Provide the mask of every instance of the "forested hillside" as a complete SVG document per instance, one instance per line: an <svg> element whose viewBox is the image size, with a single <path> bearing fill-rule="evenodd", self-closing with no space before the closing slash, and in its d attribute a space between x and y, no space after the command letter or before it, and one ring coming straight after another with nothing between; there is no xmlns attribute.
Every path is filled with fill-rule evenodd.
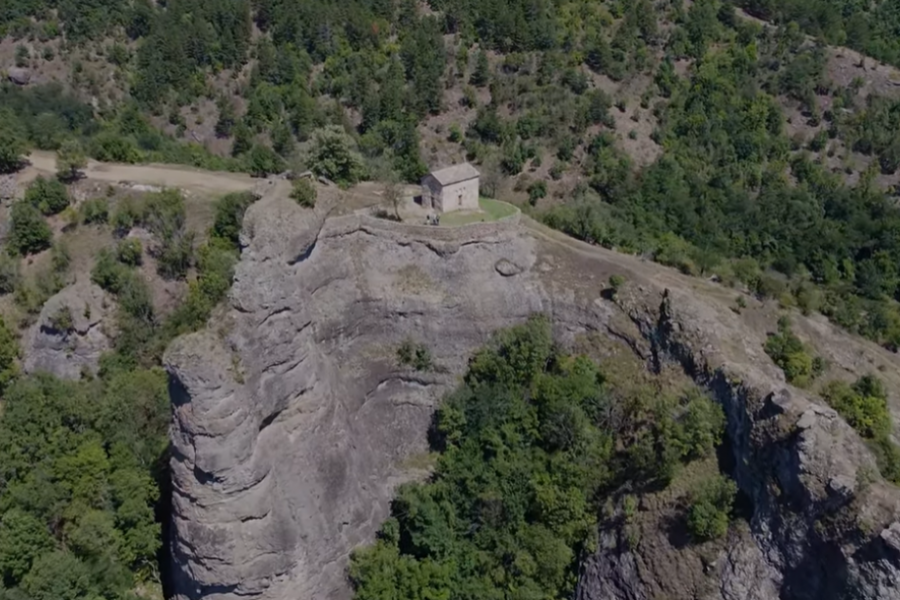
<svg viewBox="0 0 900 600"><path fill-rule="evenodd" d="M113 247L99 249L88 277L116 298L115 318L104 326L118 329L112 349L101 358L97 376L85 369L80 381L62 381L47 373L23 374L17 362L20 352L13 325L0 318L0 550L0 598L41 600L89 598L161 598L164 563L160 563L163 521L166 516L171 408L166 375L160 366L161 353L175 336L202 327L230 286L240 220L252 197L241 194L226 196L216 204L215 219L206 243L194 250L193 233L184 229L184 199L176 190L118 202L109 219L123 239ZM12 234L4 248L2 278L5 290L13 295L25 326L36 320L44 302L75 278L66 244L74 227L86 228L101 239L109 211L108 198L85 201L77 222L55 239L40 213L58 212L70 203L64 187L56 181L39 179L13 208ZM148 258L139 240L126 237L133 227L147 228L160 242L153 252L157 268L167 279L184 280L190 267L196 275L181 303L164 315L154 308L147 279L139 268ZM8 256L45 250L53 242L51 269L26 278ZM64 305L46 324L64 338L74 334L74 311L90 312L90 305Z"/></svg>
<svg viewBox="0 0 900 600"><path fill-rule="evenodd" d="M900 219L891 194L900 162L900 131L895 122L900 99L859 92L863 82L835 83L829 73L830 51L805 39L803 31L832 43L846 43L886 61L897 62L897 10L893 3L738 1L739 8L780 23L779 29L763 28L739 16L733 4L702 0L688 6L678 1L471 2L464 0L435 0L427 7L408 1L302 2L259 0L252 2L95 2L85 9L81 4L18 0L3 6L0 29L16 41L15 62L39 69L51 50L81 52L62 88L46 82L21 89L7 85L0 96L0 109L15 115L3 120L2 137L53 150L69 136L81 137L92 157L116 161L171 161L264 174L290 166L310 168L348 185L361 177L417 179L434 163L464 156L481 165L485 193L527 197L546 222L582 239L652 256L690 273L718 276L807 311L820 310L842 325L894 348L900 343L900 319L895 304L900 273L896 243ZM100 111L87 102L86 88L101 94ZM125 95L103 98L111 80Z"/></svg>
<svg viewBox="0 0 900 600"><path fill-rule="evenodd" d="M438 413L434 445L440 456L432 482L407 485L400 490L375 545L354 554L350 572L358 600L384 600L400 598L453 598L463 600L500 600L504 598L566 598L573 594L578 560L595 548L597 521L605 504L605 517L612 518L614 500L620 502L627 522L635 508L635 498L616 492L623 489L665 488L689 463L711 458L723 432L724 418L720 407L695 389L660 393L652 387L608 385L601 366L584 357L566 356L553 347L549 323L540 317L496 335L490 344L473 357L464 383L444 404ZM718 471L714 459L682 516L695 543L723 536L728 529L736 486Z"/></svg>
<svg viewBox="0 0 900 600"><path fill-rule="evenodd" d="M216 204L214 224L202 244L186 226L184 197L171 190L121 202L93 196L73 208L70 190L84 154L106 162L171 162L261 175L306 167L346 188L365 178L416 182L429 168L466 157L482 170L482 193L516 201L533 217L578 239L643 256L808 313L820 311L837 324L895 351L900 347L900 95L892 78L870 86L864 58L847 74L834 66L844 53L825 44L841 44L900 67L900 3L890 0L308 0L5 0L0 3L0 176L20 171L30 150L58 151L73 160L57 179L38 179L11 207L0 262L0 293L23 314L22 323L0 323L0 599L119 598L160 594L158 551L168 401L159 357L174 336L202 327L229 288L247 195L226 196ZM355 555L352 575L359 599L415 597L501 598L508 589L527 597L564 597L572 592L575 560L591 546L599 509L622 485L666 484L685 465L711 459L721 428L721 413L702 395L628 395L605 382L602 365L564 354L550 343L546 322L535 321L500 336L475 358L463 385L439 413L436 475L430 483L404 487L376 545ZM92 259L89 278L116 301L116 337L96 376L69 383L19 372L15 327L31 325L46 301L72 280L64 235L75 227L95 227L117 240ZM865 380L854 388L833 386L829 400L879 447L886 474L897 480L898 453L890 438L884 392ZM726 478L713 477L685 516L697 540L724 534L734 490ZM126 234L136 227L153 237L156 275L184 286L183 300L164 315L154 309L142 264L144 249ZM812 372L814 358L784 330L778 365ZM610 402L626 400L630 408L613 427L599 416ZM23 266L46 250L50 257L32 278L22 277ZM65 332L73 315L60 313L53 322Z"/></svg>

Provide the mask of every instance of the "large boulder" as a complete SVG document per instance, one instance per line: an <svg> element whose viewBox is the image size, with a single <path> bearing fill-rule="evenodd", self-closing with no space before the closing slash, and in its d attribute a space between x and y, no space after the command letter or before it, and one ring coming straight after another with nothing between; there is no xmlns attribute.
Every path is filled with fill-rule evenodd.
<svg viewBox="0 0 900 600"><path fill-rule="evenodd" d="M17 67L8 68L7 74L8 80L17 85L27 85L31 80L31 73L29 69Z"/></svg>
<svg viewBox="0 0 900 600"><path fill-rule="evenodd" d="M104 320L109 313L112 301L102 289L87 280L82 280L63 289L46 302L37 320L26 333L23 340L23 364L25 372L45 371L65 379L78 379L85 371L96 373L101 354L110 349L110 341L104 329Z"/></svg>

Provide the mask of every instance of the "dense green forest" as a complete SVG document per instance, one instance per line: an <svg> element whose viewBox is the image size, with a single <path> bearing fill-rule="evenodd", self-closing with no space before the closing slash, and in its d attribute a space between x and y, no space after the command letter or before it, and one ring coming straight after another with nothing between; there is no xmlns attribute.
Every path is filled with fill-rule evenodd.
<svg viewBox="0 0 900 600"><path fill-rule="evenodd" d="M137 270L143 251L138 241L124 238L113 248L101 250L90 277L118 299L114 349L102 357L98 376L85 375L80 381L60 381L47 374L22 375L16 365L18 346L9 325L0 320L0 553L0 598L11 600L49 600L85 598L133 598L137 589L143 597L162 597L159 555L162 543L160 519L166 502L168 429L171 414L166 375L160 367L161 352L174 336L201 327L230 286L241 219L253 196L245 194L228 195L217 201L215 222L205 243L195 250L191 233L184 229L184 200L177 191L146 195L141 201L119 200L111 215L106 197L84 202L74 227L96 227L109 221L122 236L139 223L161 241L157 268L169 278L184 278L189 268L196 273L183 304L165 317L154 313L147 281ZM0 277L25 313L37 313L48 296L65 284L69 276L66 250L52 235L36 206L60 213L69 203L65 187L54 181L38 179L12 209L15 215L31 209L33 218L13 220L13 239L37 240L29 245L10 245L5 248ZM18 275L19 253L28 253L54 243L51 270L29 281ZM71 307L52 317L52 326L63 333L71 329Z"/></svg>
<svg viewBox="0 0 900 600"><path fill-rule="evenodd" d="M358 600L384 600L400 598L478 600L569 597L574 589L578 560L593 548L601 506L620 489L665 488L685 463L710 457L720 440L725 419L719 406L695 391L670 396L653 389L620 390L606 383L600 366L584 357L563 355L552 343L548 320L536 316L527 323L496 334L492 342L472 358L463 385L446 400L438 412L433 443L440 456L432 481L402 486L392 505L392 517L385 523L374 546L355 552L350 571ZM683 516L695 542L725 535L735 491L734 484L714 470L691 498ZM634 497L624 499L626 513L634 510Z"/></svg>

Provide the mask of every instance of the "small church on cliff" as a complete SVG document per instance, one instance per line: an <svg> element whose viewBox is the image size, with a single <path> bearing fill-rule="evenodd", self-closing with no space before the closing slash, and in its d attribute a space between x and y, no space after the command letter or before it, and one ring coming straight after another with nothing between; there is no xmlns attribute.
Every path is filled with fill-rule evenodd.
<svg viewBox="0 0 900 600"><path fill-rule="evenodd" d="M474 166L466 162L430 172L422 180L422 207L430 208L438 212L443 213L460 210L479 210L479 183L480 173Z"/></svg>

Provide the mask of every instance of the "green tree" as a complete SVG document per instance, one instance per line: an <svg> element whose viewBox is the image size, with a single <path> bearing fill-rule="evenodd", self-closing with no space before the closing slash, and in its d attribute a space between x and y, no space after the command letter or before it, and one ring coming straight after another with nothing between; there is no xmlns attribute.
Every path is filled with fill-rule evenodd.
<svg viewBox="0 0 900 600"><path fill-rule="evenodd" d="M70 553L63 550L45 554L37 559L28 574L23 578L21 587L29 597L35 600L80 600L98 592L91 579L91 574L87 565Z"/></svg>
<svg viewBox="0 0 900 600"><path fill-rule="evenodd" d="M698 489L691 494L691 502L687 517L688 528L692 536L698 541L704 541L723 537L727 532L732 507L737 490L735 483L731 480L721 475L716 475L705 480Z"/></svg>
<svg viewBox="0 0 900 600"><path fill-rule="evenodd" d="M25 194L25 201L39 210L42 214L47 215L58 214L68 207L70 203L67 190L63 184L56 180L39 176L28 187Z"/></svg>
<svg viewBox="0 0 900 600"><path fill-rule="evenodd" d="M11 173L17 171L23 163L27 148L24 140L18 132L12 127L11 122L7 120L14 118L8 113L4 112L0 112L0 173Z"/></svg>
<svg viewBox="0 0 900 600"><path fill-rule="evenodd" d="M52 231L42 216L39 210L26 200L22 200L14 203L11 210L10 231L7 241L8 247L15 252L24 255L32 254L50 247L52 238Z"/></svg>
<svg viewBox="0 0 900 600"><path fill-rule="evenodd" d="M57 176L61 181L68 182L78 179L81 175L81 170L87 166L87 157L83 148L78 140L74 139L68 139L63 141L57 153Z"/></svg>
<svg viewBox="0 0 900 600"><path fill-rule="evenodd" d="M309 160L309 166L316 175L323 176L343 186L347 186L357 183L364 175L365 171L362 158L355 149L355 144L352 138L339 127L331 126L314 131Z"/></svg>
<svg viewBox="0 0 900 600"><path fill-rule="evenodd" d="M3 514L0 520L0 575L5 586L10 587L16 586L28 572L36 559L54 548L54 542L47 526L34 516L18 508L11 508Z"/></svg>
<svg viewBox="0 0 900 600"><path fill-rule="evenodd" d="M483 50L479 50L476 55L475 66L469 80L470 84L478 87L482 87L488 83L490 76L490 68L487 55Z"/></svg>
<svg viewBox="0 0 900 600"><path fill-rule="evenodd" d="M283 171L285 166L284 162L278 154L273 150L267 146L260 144L255 144L246 155L246 162L249 172L256 177L262 177Z"/></svg>

